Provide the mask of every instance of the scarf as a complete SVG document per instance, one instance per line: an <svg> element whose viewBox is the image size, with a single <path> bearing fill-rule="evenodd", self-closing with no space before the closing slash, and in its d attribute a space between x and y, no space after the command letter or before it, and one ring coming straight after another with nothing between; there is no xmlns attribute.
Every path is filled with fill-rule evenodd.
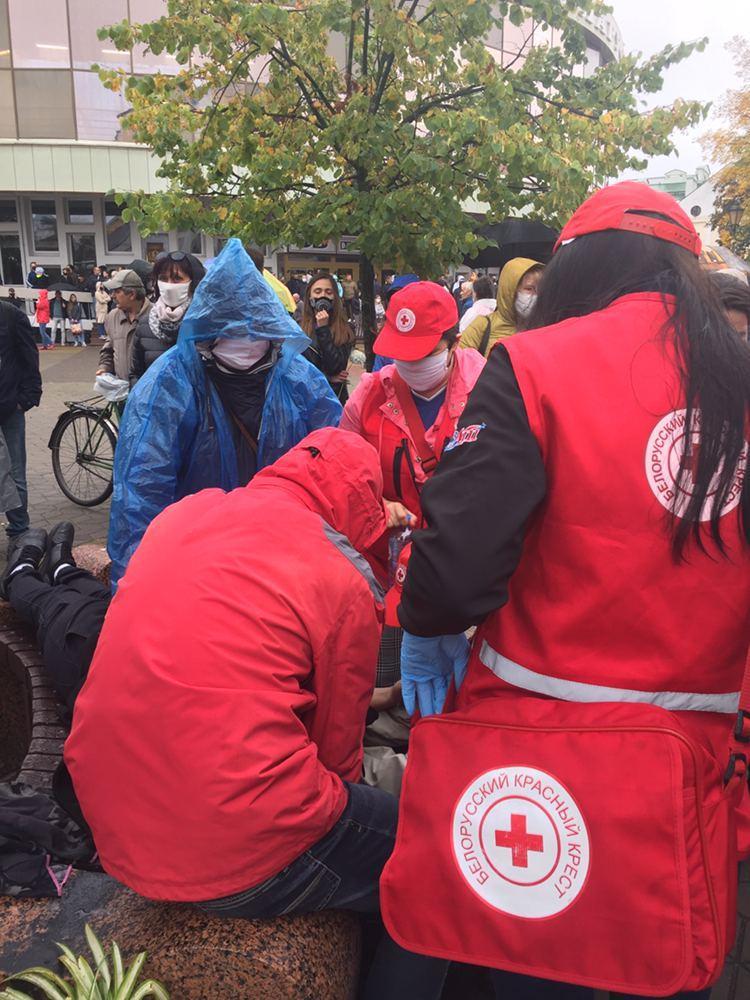
<svg viewBox="0 0 750 1000"><path fill-rule="evenodd" d="M154 336L161 340L175 343L182 319L190 304L191 299L172 309L164 303L162 299L158 299L153 305L149 313L149 327Z"/></svg>

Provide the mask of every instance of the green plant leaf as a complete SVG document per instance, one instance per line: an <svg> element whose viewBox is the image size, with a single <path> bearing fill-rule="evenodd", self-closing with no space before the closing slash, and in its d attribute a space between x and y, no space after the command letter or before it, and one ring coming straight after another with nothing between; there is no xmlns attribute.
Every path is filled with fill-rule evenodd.
<svg viewBox="0 0 750 1000"><path fill-rule="evenodd" d="M88 923L85 926L85 935L96 964L96 971L105 985L108 992L111 985L111 976L108 962L103 949L97 937Z"/></svg>
<svg viewBox="0 0 750 1000"><path fill-rule="evenodd" d="M168 993L162 984L154 980L148 980L139 986L135 993L132 994L131 1000L144 1000L148 997L152 997L156 1000L170 1000Z"/></svg>
<svg viewBox="0 0 750 1000"><path fill-rule="evenodd" d="M119 988L122 984L124 977L124 972L121 952L117 943L113 941L111 946L112 950L112 961L113 971L112 990L116 993Z"/></svg>
<svg viewBox="0 0 750 1000"><path fill-rule="evenodd" d="M146 952L141 952L133 960L114 999L115 1000L131 1000L131 995L136 983L138 977L146 959Z"/></svg>
<svg viewBox="0 0 750 1000"><path fill-rule="evenodd" d="M68 1000L73 995L67 984L58 976L54 973L41 967L37 967L18 974L12 978L32 984L43 992L51 1000Z"/></svg>
<svg viewBox="0 0 750 1000"><path fill-rule="evenodd" d="M0 994L0 1000L33 1000L29 995L11 987L6 987Z"/></svg>

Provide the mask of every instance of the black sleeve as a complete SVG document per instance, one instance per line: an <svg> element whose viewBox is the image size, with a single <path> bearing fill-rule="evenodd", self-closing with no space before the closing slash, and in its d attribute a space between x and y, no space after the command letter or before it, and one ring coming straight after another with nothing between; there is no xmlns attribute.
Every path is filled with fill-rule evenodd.
<svg viewBox="0 0 750 1000"><path fill-rule="evenodd" d="M422 491L422 507L429 528L416 532L398 616L403 628L416 635L456 634L480 622L507 601L508 582L520 558L526 522L546 493L546 479L541 453L531 430L522 396L506 349L498 346L491 354L459 422L459 443L444 453L435 474Z"/></svg>
<svg viewBox="0 0 750 1000"><path fill-rule="evenodd" d="M25 411L39 404L42 393L42 383L39 367L39 355L34 336L28 317L24 311L14 309L10 311L9 323L13 324L13 344L18 367L19 378L18 385L18 398L21 408Z"/></svg>
<svg viewBox="0 0 750 1000"><path fill-rule="evenodd" d="M338 347L334 342L331 330L328 326L317 327L317 346L320 357L320 368L326 376L335 376L347 368L352 347L351 341Z"/></svg>

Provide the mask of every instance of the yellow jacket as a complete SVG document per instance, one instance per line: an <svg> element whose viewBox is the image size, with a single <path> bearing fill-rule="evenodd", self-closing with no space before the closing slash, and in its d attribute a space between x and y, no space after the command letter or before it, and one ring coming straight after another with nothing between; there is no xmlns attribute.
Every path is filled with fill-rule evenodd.
<svg viewBox="0 0 750 1000"><path fill-rule="evenodd" d="M491 321L489 341L485 353L485 358L498 340L511 336L516 333L517 321L515 310L515 299L518 286L525 274L533 268L541 266L539 262L531 259L518 257L507 262L500 273L497 296L497 309L487 317L478 317L468 325L461 335L459 348L473 348L479 351L487 326L487 320Z"/></svg>

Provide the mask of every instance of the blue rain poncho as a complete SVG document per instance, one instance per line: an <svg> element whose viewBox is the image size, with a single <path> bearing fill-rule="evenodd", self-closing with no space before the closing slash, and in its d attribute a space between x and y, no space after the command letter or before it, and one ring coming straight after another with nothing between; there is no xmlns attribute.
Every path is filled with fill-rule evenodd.
<svg viewBox="0 0 750 1000"><path fill-rule="evenodd" d="M113 590L151 521L171 503L207 487L218 487L228 491L240 485L236 451L229 417L203 366L196 344L224 337L281 342L280 354L268 377L258 444L257 469L271 464L314 429L338 425L342 410L325 377L301 355L311 342L287 313L275 293L259 273L238 239L231 239L203 279L182 322L177 345L160 356L133 388L126 406L115 456L114 483L108 540Z"/></svg>

